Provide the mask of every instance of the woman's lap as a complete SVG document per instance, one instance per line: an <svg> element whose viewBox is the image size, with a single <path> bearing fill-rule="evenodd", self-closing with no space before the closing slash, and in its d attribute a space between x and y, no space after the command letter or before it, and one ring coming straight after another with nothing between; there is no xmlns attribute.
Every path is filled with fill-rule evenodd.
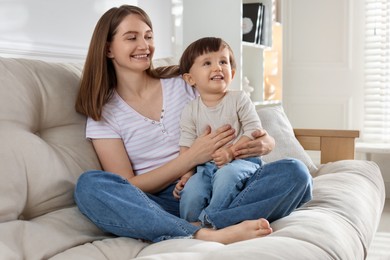
<svg viewBox="0 0 390 260"><path fill-rule="evenodd" d="M116 235L143 239L155 242L167 239L182 237L191 237L199 228L176 216L167 212L165 208L175 214L178 214L178 201L163 199L168 196L169 189L159 195L163 196L152 195L148 195L118 175L102 171L91 171L82 174L79 179L75 191L75 200L81 212L100 228Z"/></svg>
<svg viewBox="0 0 390 260"><path fill-rule="evenodd" d="M154 195L146 194L118 175L101 171L91 171L81 175L75 188L75 200L81 211L86 216L100 228L116 235L143 239L155 242L168 239L193 236L199 228L178 217L179 213L179 203L172 195L173 185ZM221 228L235 224L248 219L266 218L271 222L289 214L296 208L311 199L311 177L305 165L297 160L282 160L277 162L263 165L247 182L243 190L226 209L222 209L217 212L206 212L209 219L213 226Z"/></svg>

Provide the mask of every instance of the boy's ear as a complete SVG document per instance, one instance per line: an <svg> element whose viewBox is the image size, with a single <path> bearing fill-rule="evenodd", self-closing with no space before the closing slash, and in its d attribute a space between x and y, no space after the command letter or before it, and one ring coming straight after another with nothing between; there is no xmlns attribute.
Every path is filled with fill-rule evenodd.
<svg viewBox="0 0 390 260"><path fill-rule="evenodd" d="M187 83L188 84L192 86L196 85L195 84L195 82L192 77L190 73L184 73L182 76L183 78Z"/></svg>
<svg viewBox="0 0 390 260"><path fill-rule="evenodd" d="M233 79L234 78L236 70L234 69L231 70L232 78Z"/></svg>

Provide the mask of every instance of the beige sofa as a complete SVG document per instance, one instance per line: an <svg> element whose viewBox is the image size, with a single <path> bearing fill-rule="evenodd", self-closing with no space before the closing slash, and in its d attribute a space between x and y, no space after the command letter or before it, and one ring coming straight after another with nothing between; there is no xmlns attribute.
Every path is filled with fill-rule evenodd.
<svg viewBox="0 0 390 260"><path fill-rule="evenodd" d="M276 138L277 148L265 159L271 161L288 155L302 159L308 165L314 177L314 199L288 216L272 223L274 233L266 237L228 245L187 239L170 240L154 244L145 243L131 238L119 238L103 233L79 212L73 201L73 188L78 177L83 171L100 167L91 144L84 138L85 118L75 112L74 105L82 66L73 64L52 64L40 61L17 59L0 58L0 259L8 260L57 259L113 259L117 260L138 258L143 259L336 259L349 260L364 259L378 225L385 198L383 180L378 167L372 161L344 160L315 166L294 137L292 128L280 107L262 108L258 110L265 127ZM313 140L308 138L301 136L299 140Z"/></svg>

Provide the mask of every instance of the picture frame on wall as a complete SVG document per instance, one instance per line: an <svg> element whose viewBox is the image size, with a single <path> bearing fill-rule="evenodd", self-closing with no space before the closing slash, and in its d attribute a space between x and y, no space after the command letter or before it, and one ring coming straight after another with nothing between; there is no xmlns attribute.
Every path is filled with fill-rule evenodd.
<svg viewBox="0 0 390 260"><path fill-rule="evenodd" d="M262 28L263 20L264 7L262 3L244 3L243 6L243 16L242 27L243 25L242 32L243 32L242 39L243 41L253 43L259 44L261 39Z"/></svg>

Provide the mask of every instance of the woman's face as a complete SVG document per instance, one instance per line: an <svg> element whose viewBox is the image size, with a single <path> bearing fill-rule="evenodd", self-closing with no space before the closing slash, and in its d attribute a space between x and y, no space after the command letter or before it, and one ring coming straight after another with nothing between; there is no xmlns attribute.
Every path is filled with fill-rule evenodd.
<svg viewBox="0 0 390 260"><path fill-rule="evenodd" d="M107 52L107 57L111 59L117 72L121 70L143 71L149 68L154 53L154 49L153 33L150 27L144 22L142 20L140 16L136 14L131 14L126 17L123 20L116 29L116 33L113 38L112 42L109 44Z"/></svg>

